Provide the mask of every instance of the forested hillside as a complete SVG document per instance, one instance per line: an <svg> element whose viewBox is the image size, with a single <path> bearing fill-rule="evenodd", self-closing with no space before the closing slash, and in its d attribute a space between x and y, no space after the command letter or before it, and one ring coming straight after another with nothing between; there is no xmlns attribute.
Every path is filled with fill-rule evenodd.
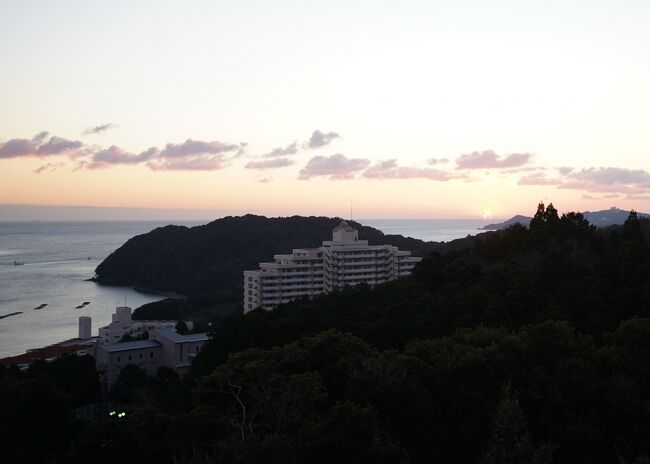
<svg viewBox="0 0 650 464"><path fill-rule="evenodd" d="M256 268L259 262L272 260L274 253L290 253L293 248L320 246L322 241L331 239L331 231L342 219L321 217L307 217L267 218L262 216L248 215L242 217L228 217L216 220L208 224L189 228L182 226L166 226L132 238L103 261L96 269L95 281L105 284L131 286L148 290L193 295L216 292L241 286L243 270ZM425 256L440 244L396 235L386 235L376 229L351 222L359 231L359 238L374 244L391 244L410 251L416 256Z"/></svg>
<svg viewBox="0 0 650 464"><path fill-rule="evenodd" d="M125 368L110 395L113 400L131 405L127 418L105 418L83 425L60 420L60 410L30 409L28 400L40 390L32 389L20 396L18 386L44 380L33 372L1 371L0 393L24 402L5 401L7 422L24 428L4 450L23 449L30 421L56 424L65 431L66 446L50 450L57 462L85 462L90 455L109 461L188 463L353 463L614 463L647 464L650 460L650 248L647 237L648 224L631 213L623 227L605 230L592 227L579 213L560 216L552 205L540 205L528 228L515 225L503 231L482 236L469 248L441 254L434 252L417 267L413 277L373 288L365 286L284 305L270 312L233 313L215 323L210 339L183 380L166 368L150 379L135 366ZM70 387L53 378L50 388L63 393Z"/></svg>

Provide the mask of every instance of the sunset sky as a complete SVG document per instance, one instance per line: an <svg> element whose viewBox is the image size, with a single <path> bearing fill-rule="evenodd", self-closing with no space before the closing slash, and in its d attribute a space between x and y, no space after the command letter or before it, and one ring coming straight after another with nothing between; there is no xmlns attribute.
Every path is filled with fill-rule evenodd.
<svg viewBox="0 0 650 464"><path fill-rule="evenodd" d="M63 1L0 1L0 204L65 205L189 209L273 215L312 214L349 216L351 198L356 218L508 217L518 213L532 214L538 201L553 201L560 210L598 210L613 206L650 212L650 4L646 1L368 1Z"/></svg>

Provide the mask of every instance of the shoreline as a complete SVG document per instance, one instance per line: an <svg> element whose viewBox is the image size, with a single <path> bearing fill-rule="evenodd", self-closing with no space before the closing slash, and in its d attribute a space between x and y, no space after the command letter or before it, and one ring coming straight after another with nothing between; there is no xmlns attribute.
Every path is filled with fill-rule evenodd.
<svg viewBox="0 0 650 464"><path fill-rule="evenodd" d="M178 299L186 299L187 296L176 292L170 291L163 291L154 289L150 289L145 287L138 287L130 285L114 284L104 282L100 280L95 277L92 277L84 280L87 282L92 282L98 285L108 287L128 288L136 292L144 294L162 296L169 298Z"/></svg>

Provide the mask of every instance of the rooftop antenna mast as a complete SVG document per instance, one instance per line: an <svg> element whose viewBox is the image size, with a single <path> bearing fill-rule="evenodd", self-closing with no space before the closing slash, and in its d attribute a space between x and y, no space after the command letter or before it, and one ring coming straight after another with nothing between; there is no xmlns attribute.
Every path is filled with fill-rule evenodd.
<svg viewBox="0 0 650 464"><path fill-rule="evenodd" d="M354 220L353 219L353 206L352 195L350 198L350 221Z"/></svg>

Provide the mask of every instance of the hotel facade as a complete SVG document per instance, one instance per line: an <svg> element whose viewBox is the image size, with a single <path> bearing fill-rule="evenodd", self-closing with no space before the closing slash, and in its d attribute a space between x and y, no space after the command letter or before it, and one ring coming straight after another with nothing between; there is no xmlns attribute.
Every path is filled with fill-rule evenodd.
<svg viewBox="0 0 650 464"><path fill-rule="evenodd" d="M414 267L422 258L412 257L410 251L400 251L397 247L390 245L369 245L367 240L358 240L358 231L344 221L332 230L332 241L325 241L319 248L294 249L291 254L275 254L273 262L260 263L258 270L244 271L244 312L259 308L270 310L279 305L304 296L310 297L322 293L327 293L363 283L376 285L410 275Z"/></svg>

